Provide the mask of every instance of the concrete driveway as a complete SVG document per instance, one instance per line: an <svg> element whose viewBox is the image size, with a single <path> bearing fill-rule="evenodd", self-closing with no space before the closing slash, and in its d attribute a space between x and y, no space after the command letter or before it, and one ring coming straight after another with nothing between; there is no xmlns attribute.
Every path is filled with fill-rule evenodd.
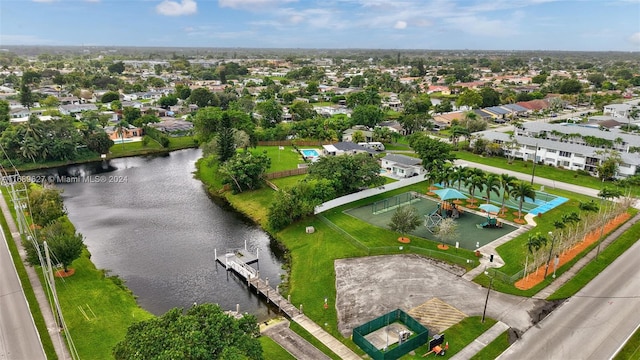
<svg viewBox="0 0 640 360"><path fill-rule="evenodd" d="M346 337L350 336L353 328L397 308L408 311L435 297L458 309L469 316L482 315L486 297L487 289L460 277L465 270L412 254L405 255L391 255L335 260L337 298L338 324L339 331ZM491 291L487 309L487 316L505 323L520 333L524 331L540 320L538 314L547 312L550 303L546 301L514 296Z"/></svg>

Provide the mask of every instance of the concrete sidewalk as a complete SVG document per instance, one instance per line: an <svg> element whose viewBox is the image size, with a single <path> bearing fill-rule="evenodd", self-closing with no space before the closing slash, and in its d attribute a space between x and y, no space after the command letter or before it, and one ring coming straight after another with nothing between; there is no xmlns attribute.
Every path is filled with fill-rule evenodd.
<svg viewBox="0 0 640 360"><path fill-rule="evenodd" d="M466 360L472 357L494 340L501 334L509 329L509 326L499 320L498 322L471 343L464 348L459 352L454 355L450 360Z"/></svg>
<svg viewBox="0 0 640 360"><path fill-rule="evenodd" d="M296 322L330 349L342 359L354 360L361 359L358 355L319 326L305 315L297 315L292 320Z"/></svg>
<svg viewBox="0 0 640 360"><path fill-rule="evenodd" d="M267 336L279 344L296 359L323 360L329 360L330 358L289 328L289 321L285 320L268 326L261 330L262 334Z"/></svg>

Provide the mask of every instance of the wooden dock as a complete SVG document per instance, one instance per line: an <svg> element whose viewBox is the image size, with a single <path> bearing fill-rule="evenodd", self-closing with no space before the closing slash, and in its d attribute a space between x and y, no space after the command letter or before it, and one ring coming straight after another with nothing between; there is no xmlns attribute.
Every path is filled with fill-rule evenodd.
<svg viewBox="0 0 640 360"><path fill-rule="evenodd" d="M362 359L357 354L336 339L321 327L316 324L303 313L303 307L297 308L291 303L290 298L285 298L279 294L278 290L270 286L268 278L261 279L258 270L250 266L249 264L258 262L258 253L254 256L245 250L238 250L228 251L223 255L219 257L215 254L216 262L222 264L227 271L233 271L242 278L247 281L248 289L251 291L255 289L257 295L265 298L267 303L271 303L281 311L285 316L301 325L307 331L315 337L342 359L353 360ZM235 312L235 316L239 315L239 307Z"/></svg>

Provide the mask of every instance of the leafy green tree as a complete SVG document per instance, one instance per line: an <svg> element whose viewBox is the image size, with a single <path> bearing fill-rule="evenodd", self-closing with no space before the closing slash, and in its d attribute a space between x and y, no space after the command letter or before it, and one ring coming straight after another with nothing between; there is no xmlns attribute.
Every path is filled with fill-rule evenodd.
<svg viewBox="0 0 640 360"><path fill-rule="evenodd" d="M335 197L335 190L330 180L326 179L305 179L304 181L300 181L290 188L282 189L277 192L275 199L269 207L268 220L269 227L275 231L281 230L296 221L305 217L313 214L315 207L326 201Z"/></svg>
<svg viewBox="0 0 640 360"><path fill-rule="evenodd" d="M380 168L376 159L372 157L367 153L360 153L355 155L333 156L322 157L317 161L310 165L308 175L313 179L327 179L331 181L335 189L337 196L346 195L373 186L379 186L385 183L379 172Z"/></svg>
<svg viewBox="0 0 640 360"><path fill-rule="evenodd" d="M355 107L351 117L354 125L363 125L368 127L373 128L384 119L384 113L378 106L374 105L360 105Z"/></svg>
<svg viewBox="0 0 640 360"><path fill-rule="evenodd" d="M436 139L432 138L425 133L415 133L409 137L409 144L419 156L422 160L423 167L428 171L435 168L441 168L446 163L455 160L455 155L452 153L453 149L451 145Z"/></svg>
<svg viewBox="0 0 640 360"><path fill-rule="evenodd" d="M142 114L140 109L138 108L128 106L123 108L123 114L124 118L123 120L130 124L133 124L137 119L141 118Z"/></svg>
<svg viewBox="0 0 640 360"><path fill-rule="evenodd" d="M417 131L420 131L429 126L430 120L430 115L427 113L405 114L401 115L398 121L403 127L404 131L408 134L412 134Z"/></svg>
<svg viewBox="0 0 640 360"><path fill-rule="evenodd" d="M303 101L294 101L289 108L289 110L292 114L294 116L294 120L298 121L310 119L316 116L317 114L313 107L310 103Z"/></svg>
<svg viewBox="0 0 640 360"><path fill-rule="evenodd" d="M601 157L600 163L597 167L598 176L602 181L609 180L615 177L617 173L619 166L622 162L621 154L615 150L598 150L593 153Z"/></svg>
<svg viewBox="0 0 640 360"><path fill-rule="evenodd" d="M262 349L258 340L259 330L255 316L247 313L239 320L227 314L216 304L200 304L192 307L185 312L181 309L175 308L159 317L135 323L130 326L124 339L113 348L113 355L116 360L143 359L190 359L194 360L217 359L242 359L259 360L263 359Z"/></svg>
<svg viewBox="0 0 640 360"><path fill-rule="evenodd" d="M263 182L262 177L267 170L271 166L271 161L265 153L252 154L251 152L239 152L220 166L219 171L223 176L223 183L230 185L235 193L239 193L248 190L252 190L260 187Z"/></svg>
<svg viewBox="0 0 640 360"><path fill-rule="evenodd" d="M34 223L43 227L66 214L63 204L61 193L59 190L51 188L45 188L33 184L28 187L29 203L31 211L31 216Z"/></svg>
<svg viewBox="0 0 640 360"><path fill-rule="evenodd" d="M488 87L483 87L479 92L482 97L482 102L481 107L487 107L496 106L500 105L500 95L495 89Z"/></svg>
<svg viewBox="0 0 640 360"><path fill-rule="evenodd" d="M95 152L99 154L108 154L109 150L114 144L114 143L104 131L98 131L100 132L95 132L88 135L86 139L87 148L90 150Z"/></svg>
<svg viewBox="0 0 640 360"><path fill-rule="evenodd" d="M65 226L61 223L68 220L65 216L56 220L43 229L41 233L44 241L46 241L52 255L55 260L63 265L64 272L68 272L68 268L74 260L78 259L82 253L84 246L83 236L75 231L71 231L65 230Z"/></svg>
<svg viewBox="0 0 640 360"><path fill-rule="evenodd" d="M402 206L397 208L393 215L389 224L388 223L389 228L393 231L399 232L404 239L406 234L414 230L422 224L422 220L416 208L411 206Z"/></svg>
<svg viewBox="0 0 640 360"><path fill-rule="evenodd" d="M121 61L117 62L116 62L108 66L107 69L110 73L122 74L124 72L125 68L125 66L123 62Z"/></svg>
<svg viewBox="0 0 640 360"><path fill-rule="evenodd" d="M208 89L204 88L198 88L191 91L189 98L189 103L194 104L201 108L214 105L214 96Z"/></svg>
<svg viewBox="0 0 640 360"><path fill-rule="evenodd" d="M368 86L364 91L354 93L347 95L347 106L354 109L358 106L363 105L372 105L379 106L382 100L376 88L372 86ZM354 86L353 83L353 78L352 81L352 86Z"/></svg>
<svg viewBox="0 0 640 360"><path fill-rule="evenodd" d="M111 102L110 106L111 110L116 111L122 110L122 104L120 100L115 100Z"/></svg>
<svg viewBox="0 0 640 360"><path fill-rule="evenodd" d="M185 100L189 98L191 94L191 89L186 85L181 84L177 84L175 87L175 95L180 99Z"/></svg>
<svg viewBox="0 0 640 360"><path fill-rule="evenodd" d="M482 95L474 90L470 89L465 89L459 96L456 100L456 105L459 107L464 106L468 106L472 108L479 108L483 103L483 99Z"/></svg>
<svg viewBox="0 0 640 360"><path fill-rule="evenodd" d="M271 99L260 102L256 107L257 112L262 116L261 126L264 128L270 128L275 127L276 124L280 123L282 119L283 111L282 107L275 99Z"/></svg>
<svg viewBox="0 0 640 360"><path fill-rule="evenodd" d="M111 102L116 100L120 100L120 96L119 92L115 91L109 91L105 93L104 93L100 100L103 104L111 103Z"/></svg>
<svg viewBox="0 0 640 360"><path fill-rule="evenodd" d="M170 95L162 96L158 101L158 105L161 107L166 109L177 104L178 103L178 99L175 95L171 94L168 94Z"/></svg>
<svg viewBox="0 0 640 360"><path fill-rule="evenodd" d="M574 79L568 79L561 81L561 82L559 86L559 92L562 94L575 94L579 93L582 89L582 85L578 80Z"/></svg>
<svg viewBox="0 0 640 360"><path fill-rule="evenodd" d="M46 106L44 107L50 108L57 107L60 103L57 97L56 97L52 95L48 95L44 100L40 101L41 105Z"/></svg>

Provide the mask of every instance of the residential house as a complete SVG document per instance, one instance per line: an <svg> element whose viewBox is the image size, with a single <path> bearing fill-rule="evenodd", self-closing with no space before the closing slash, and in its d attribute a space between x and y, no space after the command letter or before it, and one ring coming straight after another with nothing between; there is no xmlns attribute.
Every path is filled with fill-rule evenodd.
<svg viewBox="0 0 640 360"><path fill-rule="evenodd" d="M58 108L61 114L66 115L75 115L82 112L87 111L97 111L97 109L96 105L92 104L71 104L67 105L60 105Z"/></svg>
<svg viewBox="0 0 640 360"><path fill-rule="evenodd" d="M365 142L369 142L373 141L373 132L362 126L356 126L352 128L345 130L342 135L342 141L345 142L353 142L353 133L358 132L362 133Z"/></svg>
<svg viewBox="0 0 640 360"><path fill-rule="evenodd" d="M114 126L109 126L105 128L105 131L108 135L111 140L129 139L135 137L139 137L143 136L143 130L140 128L134 126L134 125L129 124L122 129L122 133L119 133L118 128Z"/></svg>
<svg viewBox="0 0 640 360"><path fill-rule="evenodd" d="M349 155L361 153L367 153L373 156L377 154L376 150L365 148L365 147L352 142L340 142L323 146L323 156L330 156Z"/></svg>
<svg viewBox="0 0 640 360"><path fill-rule="evenodd" d="M390 154L390 153L381 159L381 167L389 171L394 175L398 177L405 178L420 175L425 173L425 170L422 166L422 159L399 154Z"/></svg>

